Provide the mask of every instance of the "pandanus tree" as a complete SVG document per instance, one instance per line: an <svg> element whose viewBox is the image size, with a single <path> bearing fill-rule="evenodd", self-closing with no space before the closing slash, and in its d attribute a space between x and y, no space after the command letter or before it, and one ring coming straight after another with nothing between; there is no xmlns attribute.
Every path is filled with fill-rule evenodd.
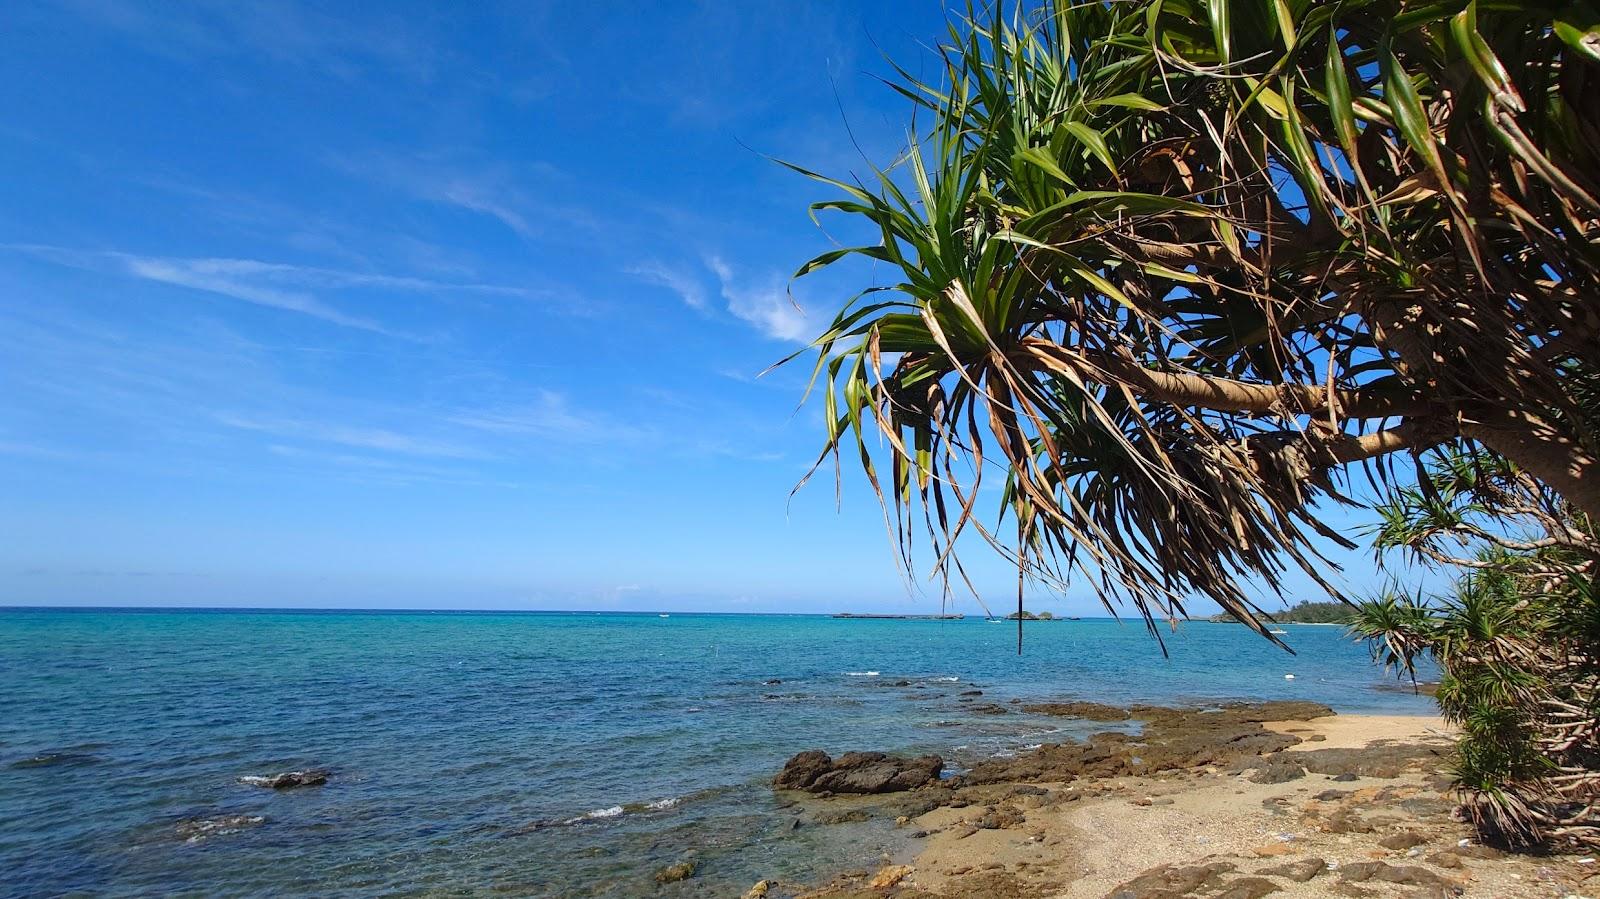
<svg viewBox="0 0 1600 899"><path fill-rule="evenodd" d="M1434 454L1419 484L1396 490L1380 508L1376 546L1460 575L1443 596L1426 598L1393 589L1360 605L1351 619L1351 632L1369 643L1377 660L1415 679L1417 659L1431 657L1440 671L1437 695L1440 710L1461 732L1451 765L1468 812L1482 830L1516 844L1551 842L1591 847L1600 845L1600 593L1595 590L1595 568L1600 559L1600 540L1588 518L1573 514L1541 484L1497 454L1452 448Z"/></svg>
<svg viewBox="0 0 1600 899"><path fill-rule="evenodd" d="M1354 465L1380 485L1411 469L1417 453L1459 441L1500 453L1582 515L1600 516L1600 437L1573 399L1600 382L1600 16L1587 4L1254 0L1103 0L971 10L951 27L935 77L918 79L902 68L891 82L914 109L909 150L866 180L817 177L838 193L813 207L873 236L813 258L797 274L869 260L859 271L864 285L813 344L828 431L822 457L855 457L892 516L907 564L912 544L928 541L933 571L948 586L966 579L956 547L975 532L1045 586L1062 588L1073 574L1091 579L1109 609L1129 602L1149 622L1184 615L1188 598L1203 595L1264 633L1249 582L1277 592L1292 565L1337 593L1314 541L1350 542L1319 519L1318 504L1346 499Z"/></svg>

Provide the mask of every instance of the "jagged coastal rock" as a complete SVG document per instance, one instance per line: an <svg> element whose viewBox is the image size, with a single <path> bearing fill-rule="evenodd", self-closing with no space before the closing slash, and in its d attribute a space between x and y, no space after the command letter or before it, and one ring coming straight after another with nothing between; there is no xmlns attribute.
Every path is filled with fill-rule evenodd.
<svg viewBox="0 0 1600 899"><path fill-rule="evenodd" d="M327 782L330 772L325 769L309 769L262 776L244 776L239 778L239 782L248 785L274 789L285 789L306 786L322 785Z"/></svg>
<svg viewBox="0 0 1600 899"><path fill-rule="evenodd" d="M907 758L875 752L846 752L835 759L818 749L800 753L791 758L774 780L774 786L780 789L802 790L813 793L852 794L877 794L912 790L938 781L943 767L943 759L935 755Z"/></svg>

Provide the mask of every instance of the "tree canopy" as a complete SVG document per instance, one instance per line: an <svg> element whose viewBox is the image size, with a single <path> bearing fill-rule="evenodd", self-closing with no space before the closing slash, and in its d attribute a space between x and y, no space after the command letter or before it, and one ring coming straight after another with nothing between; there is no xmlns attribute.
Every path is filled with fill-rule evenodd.
<svg viewBox="0 0 1600 899"><path fill-rule="evenodd" d="M907 566L914 542L930 542L933 572L948 585L966 579L955 545L974 531L1044 585L1061 588L1074 573L1093 578L1108 609L1128 601L1148 620L1184 615L1186 598L1201 594L1263 632L1246 581L1281 592L1285 570L1299 568L1337 595L1312 540L1351 543L1319 519L1316 503L1346 498L1353 464L1381 486L1430 448L1466 444L1494 450L1582 515L1600 516L1600 444L1589 398L1600 392L1600 17L1589 3L1395 2L1391 0L1109 0L1105 3L998 5L952 22L936 78L916 79L903 67L891 83L914 107L909 150L867 180L816 177L838 193L812 207L865 225L876 238L818 256L797 275L860 258L873 264L815 345L827 430L823 459L849 454L889 508ZM999 508L984 508L979 485L999 481Z"/></svg>

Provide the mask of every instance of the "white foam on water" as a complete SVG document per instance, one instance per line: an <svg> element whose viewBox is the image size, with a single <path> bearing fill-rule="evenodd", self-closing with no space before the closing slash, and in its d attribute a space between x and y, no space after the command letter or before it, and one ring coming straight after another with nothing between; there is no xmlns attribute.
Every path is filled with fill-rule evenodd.
<svg viewBox="0 0 1600 899"><path fill-rule="evenodd" d="M959 682L961 678L954 676L948 676L944 677L938 677L932 678L929 680L936 682Z"/></svg>
<svg viewBox="0 0 1600 899"><path fill-rule="evenodd" d="M573 824L588 820L612 818L624 814L625 810L621 805L592 810L581 815L567 820L565 824Z"/></svg>
<svg viewBox="0 0 1600 899"><path fill-rule="evenodd" d="M859 677L877 677L881 673L877 671L863 671L861 672L845 672L846 676Z"/></svg>
<svg viewBox="0 0 1600 899"><path fill-rule="evenodd" d="M646 808L654 810L667 809L675 806L681 801L681 797L671 797L665 799L657 800L646 804Z"/></svg>

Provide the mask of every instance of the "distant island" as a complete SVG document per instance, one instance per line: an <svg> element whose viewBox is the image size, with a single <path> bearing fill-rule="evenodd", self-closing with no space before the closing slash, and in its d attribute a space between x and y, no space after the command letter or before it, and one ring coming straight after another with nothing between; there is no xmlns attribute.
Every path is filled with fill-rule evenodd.
<svg viewBox="0 0 1600 899"><path fill-rule="evenodd" d="M1333 601L1304 601L1285 611L1268 613L1267 617L1272 621L1279 623L1318 624L1346 624L1354 610L1345 603ZM1208 621L1222 623L1238 623L1237 619L1227 614L1220 614L1209 617Z"/></svg>
<svg viewBox="0 0 1600 899"><path fill-rule="evenodd" d="M836 613L832 617L838 619L906 620L962 620L966 615L959 613L938 615L926 614L922 615L912 614L841 613Z"/></svg>
<svg viewBox="0 0 1600 899"><path fill-rule="evenodd" d="M1016 620L1020 619L1026 621L1074 620L1080 620L1079 616L1068 616L1064 619L1058 619L1049 611L1034 613L1025 610L1019 613L1014 612L1005 616L1006 620Z"/></svg>

